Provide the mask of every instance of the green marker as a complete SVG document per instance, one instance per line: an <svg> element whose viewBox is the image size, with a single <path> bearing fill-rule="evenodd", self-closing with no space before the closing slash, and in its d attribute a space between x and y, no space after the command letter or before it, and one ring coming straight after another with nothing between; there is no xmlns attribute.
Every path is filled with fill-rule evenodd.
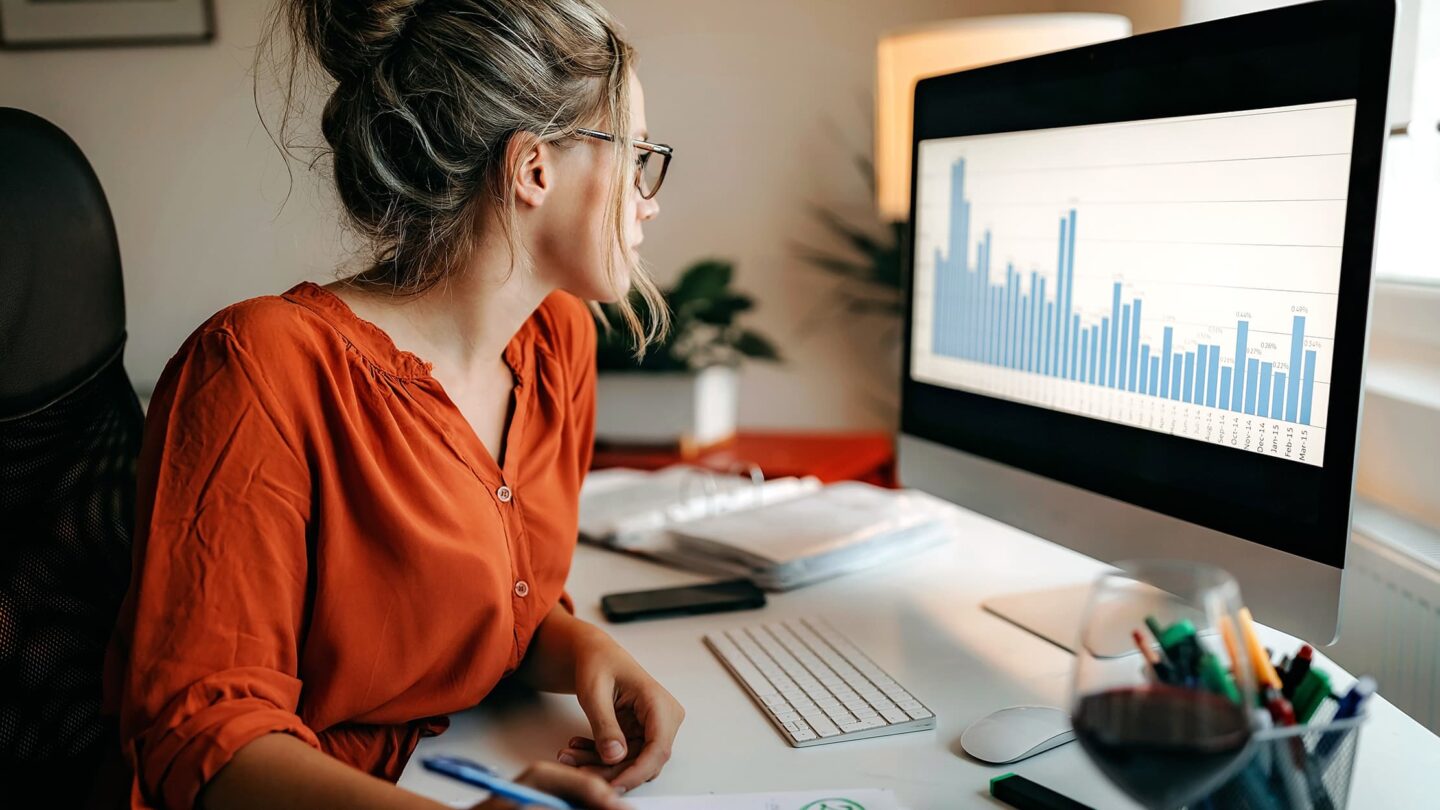
<svg viewBox="0 0 1440 810"><path fill-rule="evenodd" d="M1331 686L1328 674L1312 666L1295 690L1295 696L1292 702L1298 722L1306 723L1327 698L1331 696Z"/></svg>
<svg viewBox="0 0 1440 810"><path fill-rule="evenodd" d="M1207 651L1200 657L1200 679L1203 685L1211 691L1229 698L1232 702L1241 703L1241 696L1235 684L1218 657Z"/></svg>

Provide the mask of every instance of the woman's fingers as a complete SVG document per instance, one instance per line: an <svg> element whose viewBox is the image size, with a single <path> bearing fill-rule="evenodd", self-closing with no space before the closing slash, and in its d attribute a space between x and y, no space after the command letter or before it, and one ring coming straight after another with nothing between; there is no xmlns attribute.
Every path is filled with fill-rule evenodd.
<svg viewBox="0 0 1440 810"><path fill-rule="evenodd" d="M644 713L646 732L646 740L643 748L628 767L609 781L616 787L629 790L654 778L670 758L674 739L684 718L684 710L677 701L655 683L652 691L642 697L649 705Z"/></svg>
<svg viewBox="0 0 1440 810"><path fill-rule="evenodd" d="M592 728L596 750L606 763L614 764L625 760L628 750L626 738L615 715L615 687L612 678L598 678L578 691L577 698Z"/></svg>
<svg viewBox="0 0 1440 810"><path fill-rule="evenodd" d="M573 737L566 748L560 750L557 755L557 760L563 764L574 766L580 766L606 764L595 749L593 740L583 737ZM643 736L633 736L626 739L627 751L631 754L638 752L644 747L645 740ZM626 765L632 757L628 757L620 763L608 763L615 766Z"/></svg>

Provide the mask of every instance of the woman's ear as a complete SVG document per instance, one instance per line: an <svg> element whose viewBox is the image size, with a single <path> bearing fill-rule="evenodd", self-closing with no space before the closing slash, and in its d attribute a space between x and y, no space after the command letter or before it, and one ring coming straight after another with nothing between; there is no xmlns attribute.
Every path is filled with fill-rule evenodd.
<svg viewBox="0 0 1440 810"><path fill-rule="evenodd" d="M507 164L516 167L513 184L517 202L532 207L540 207L553 183L552 151L536 138L528 133L518 133L510 139L506 149Z"/></svg>

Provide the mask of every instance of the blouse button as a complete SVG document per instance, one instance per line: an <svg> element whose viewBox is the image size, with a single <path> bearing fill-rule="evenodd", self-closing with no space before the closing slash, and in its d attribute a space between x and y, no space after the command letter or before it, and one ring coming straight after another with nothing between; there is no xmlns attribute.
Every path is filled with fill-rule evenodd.
<svg viewBox="0 0 1440 810"><path fill-rule="evenodd" d="M508 486L502 485L496 492L497 498L503 503L507 503L511 501L513 496L513 491Z"/></svg>
<svg viewBox="0 0 1440 810"><path fill-rule="evenodd" d="M529 586L524 580L520 580L515 583L514 590L517 597L523 598L527 596L529 592Z"/></svg>

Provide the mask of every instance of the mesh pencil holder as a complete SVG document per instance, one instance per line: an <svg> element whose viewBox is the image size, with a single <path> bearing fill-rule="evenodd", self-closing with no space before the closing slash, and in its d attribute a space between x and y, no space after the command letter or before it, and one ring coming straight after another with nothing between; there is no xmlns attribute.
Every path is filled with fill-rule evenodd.
<svg viewBox="0 0 1440 810"><path fill-rule="evenodd" d="M1343 720L1333 720L1334 701L1328 701L1307 724L1262 730L1254 735L1240 766L1221 786L1206 798L1188 804L1190 810L1342 810L1347 807L1360 729L1366 718L1364 713Z"/></svg>

